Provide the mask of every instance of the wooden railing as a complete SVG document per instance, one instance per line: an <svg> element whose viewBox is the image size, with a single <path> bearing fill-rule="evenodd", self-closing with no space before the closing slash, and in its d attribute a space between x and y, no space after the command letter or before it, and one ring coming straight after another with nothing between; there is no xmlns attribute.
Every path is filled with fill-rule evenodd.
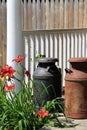
<svg viewBox="0 0 87 130"><path fill-rule="evenodd" d="M26 62L25 63L26 67L30 70L30 72L32 76L37 64L35 60L35 57L40 54L43 55L45 55L47 57L58 58L58 62L59 61L57 65L60 69L61 67L62 79L62 83L64 87L65 68L70 68L70 64L66 61L70 58L73 57L87 57L87 29L67 29L65 30L46 30L28 31L23 31L23 35L25 47ZM30 59L32 60L29 60Z"/></svg>

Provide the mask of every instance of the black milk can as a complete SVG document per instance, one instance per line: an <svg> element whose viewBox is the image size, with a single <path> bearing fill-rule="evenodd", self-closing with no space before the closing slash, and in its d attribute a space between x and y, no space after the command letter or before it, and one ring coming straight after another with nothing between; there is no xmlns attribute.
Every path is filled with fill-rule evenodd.
<svg viewBox="0 0 87 130"><path fill-rule="evenodd" d="M37 97L37 100L41 103L42 103L48 100L51 100L57 97L61 97L61 74L60 70L55 64L55 62L58 62L58 59L56 58L42 58L38 60L38 65L34 73L33 77L35 85L35 91L37 94L36 93Z"/></svg>

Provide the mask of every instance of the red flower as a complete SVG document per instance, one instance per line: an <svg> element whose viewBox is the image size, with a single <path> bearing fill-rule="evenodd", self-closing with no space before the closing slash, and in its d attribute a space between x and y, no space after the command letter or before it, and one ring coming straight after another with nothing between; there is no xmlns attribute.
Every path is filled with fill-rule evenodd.
<svg viewBox="0 0 87 130"><path fill-rule="evenodd" d="M36 117L40 116L43 120L44 117L48 117L49 115L49 113L44 109L39 110L41 111L36 112Z"/></svg>
<svg viewBox="0 0 87 130"><path fill-rule="evenodd" d="M30 78L30 73L27 69L27 71L25 71L25 75Z"/></svg>
<svg viewBox="0 0 87 130"><path fill-rule="evenodd" d="M8 92L13 90L15 85L13 82L12 84L8 86L4 86L4 89Z"/></svg>
<svg viewBox="0 0 87 130"><path fill-rule="evenodd" d="M26 58L22 57L24 56L18 55L19 56L11 61L14 61L18 63L22 63L20 62L22 61Z"/></svg>
<svg viewBox="0 0 87 130"><path fill-rule="evenodd" d="M0 70L0 76L2 77L6 77L7 76L11 78L13 77L14 72L15 72L17 71L13 69L13 67L6 65Z"/></svg>

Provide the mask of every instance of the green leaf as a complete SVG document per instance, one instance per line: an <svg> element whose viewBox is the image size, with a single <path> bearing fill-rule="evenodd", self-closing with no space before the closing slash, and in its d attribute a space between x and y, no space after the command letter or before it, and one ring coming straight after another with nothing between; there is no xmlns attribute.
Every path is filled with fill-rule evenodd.
<svg viewBox="0 0 87 130"><path fill-rule="evenodd" d="M23 130L22 125L22 121L21 119L18 123L19 127L19 130Z"/></svg>

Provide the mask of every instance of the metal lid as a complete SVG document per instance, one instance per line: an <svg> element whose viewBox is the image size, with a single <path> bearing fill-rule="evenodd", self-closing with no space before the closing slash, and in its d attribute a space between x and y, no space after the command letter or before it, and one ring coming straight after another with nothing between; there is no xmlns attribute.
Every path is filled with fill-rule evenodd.
<svg viewBox="0 0 87 130"><path fill-rule="evenodd" d="M58 59L56 58L39 58L38 61L40 63L53 63L58 62Z"/></svg>
<svg viewBox="0 0 87 130"><path fill-rule="evenodd" d="M78 58L71 58L67 61L72 62L87 62L87 57L82 57Z"/></svg>

